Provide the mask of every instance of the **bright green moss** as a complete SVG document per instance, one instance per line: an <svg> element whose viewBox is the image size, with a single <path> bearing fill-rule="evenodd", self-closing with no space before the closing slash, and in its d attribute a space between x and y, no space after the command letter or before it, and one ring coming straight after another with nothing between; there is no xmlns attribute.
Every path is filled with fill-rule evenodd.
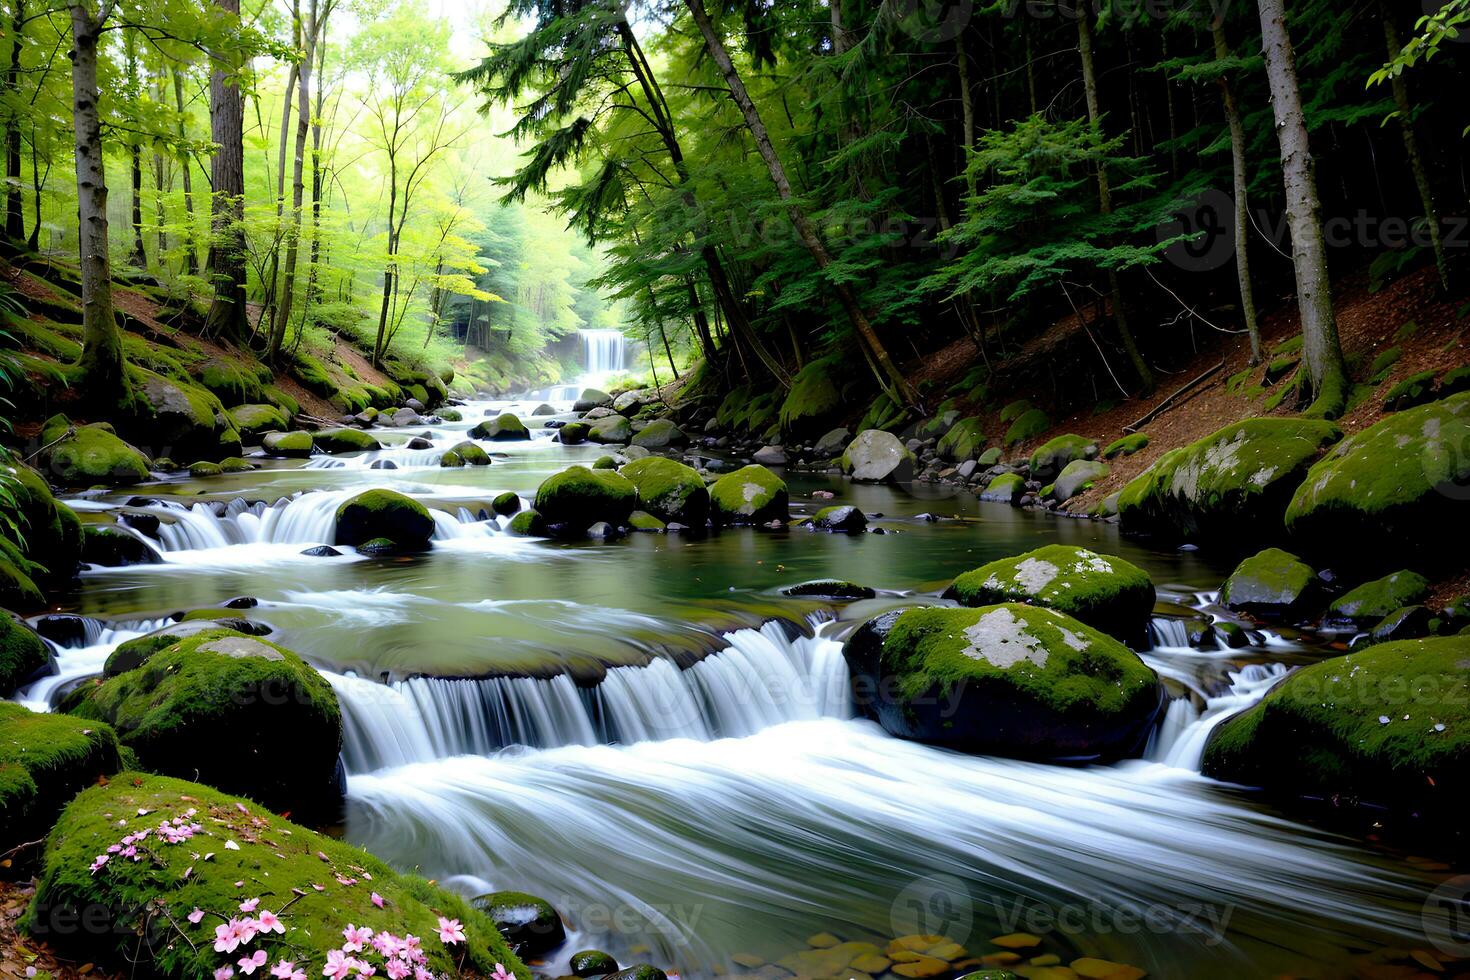
<svg viewBox="0 0 1470 980"><path fill-rule="evenodd" d="M207 461L197 461L189 466L189 473L192 478L204 478L213 477L221 475L224 471L221 465Z"/></svg>
<svg viewBox="0 0 1470 980"><path fill-rule="evenodd" d="M1019 399L1007 404L1001 410L999 414L1001 422L1010 422L1032 411L1034 407L1030 401L1025 399Z"/></svg>
<svg viewBox="0 0 1470 980"><path fill-rule="evenodd" d="M789 496L785 482L764 466L751 464L723 476L709 488L712 519L718 524L761 524L776 520L785 521L789 519Z"/></svg>
<svg viewBox="0 0 1470 980"><path fill-rule="evenodd" d="M442 421L451 422L459 422L463 420L462 414L457 410L450 408L439 408L436 413Z"/></svg>
<svg viewBox="0 0 1470 980"><path fill-rule="evenodd" d="M1140 638L1155 605L1155 588L1147 573L1123 559L1068 545L1050 545L1018 556L997 560L959 576L947 594L969 608L1013 601L1052 608L1113 635L1131 639Z"/></svg>
<svg viewBox="0 0 1470 980"><path fill-rule="evenodd" d="M939 440L935 450L941 457L949 461L958 462L975 458L985 445L986 439L980 418L973 417L960 420Z"/></svg>
<svg viewBox="0 0 1470 980"><path fill-rule="evenodd" d="M1295 555L1277 548L1268 548L1242 561L1222 586L1219 602L1228 608L1267 618L1300 618L1310 611L1309 605L1317 592L1316 572Z"/></svg>
<svg viewBox="0 0 1470 980"><path fill-rule="evenodd" d="M443 468L463 468L466 464L464 460L455 450L451 449L443 453L438 464Z"/></svg>
<svg viewBox="0 0 1470 980"><path fill-rule="evenodd" d="M435 527L433 518L425 506L412 498L392 490L379 488L363 492L342 503L336 511L336 544L357 545L374 538L387 538L406 549L427 547Z"/></svg>
<svg viewBox="0 0 1470 980"><path fill-rule="evenodd" d="M49 659L49 649L39 635L27 625L0 610L0 696L8 697L18 685L46 665Z"/></svg>
<svg viewBox="0 0 1470 980"><path fill-rule="evenodd" d="M240 457L228 457L221 460L219 464L220 470L224 473L238 473L251 471L257 467L254 464Z"/></svg>
<svg viewBox="0 0 1470 980"><path fill-rule="evenodd" d="M1377 356L1369 368L1367 372L1372 384L1380 384L1387 379L1388 373L1402 356L1402 349L1396 346L1385 349Z"/></svg>
<svg viewBox="0 0 1470 980"><path fill-rule="evenodd" d="M289 428L289 422L285 414L273 405L267 404L246 404L229 411L235 427L243 436L257 438L270 431L283 432Z"/></svg>
<svg viewBox="0 0 1470 980"><path fill-rule="evenodd" d="M472 441L463 441L452 447L451 451L458 455L465 464L473 466L486 466L491 465L492 459L484 449Z"/></svg>
<svg viewBox="0 0 1470 980"><path fill-rule="evenodd" d="M200 383L226 405L237 406L261 401L263 396L261 383L253 367L226 359L214 358L203 364L198 374Z"/></svg>
<svg viewBox="0 0 1470 980"><path fill-rule="evenodd" d="M834 355L811 361L793 377L791 387L778 409L779 424L783 432L799 437L822 432L841 411L843 405L840 391L836 379L841 376L843 363L840 356Z"/></svg>
<svg viewBox="0 0 1470 980"><path fill-rule="evenodd" d="M115 774L119 767L119 748L115 732L105 724L87 722L67 716L34 712L18 704L0 700L0 853L32 839L46 828L64 803L100 776Z"/></svg>
<svg viewBox="0 0 1470 980"><path fill-rule="evenodd" d="M546 530L545 523L538 512L533 509L527 509L517 512L510 522L508 528L509 532L518 536L535 537L545 536Z"/></svg>
<svg viewBox="0 0 1470 980"><path fill-rule="evenodd" d="M268 455L286 458L306 458L311 455L315 445L313 434L303 431L266 433L262 441L262 447Z"/></svg>
<svg viewBox="0 0 1470 980"><path fill-rule="evenodd" d="M1091 460L1099 454L1096 440L1073 434L1065 434L1051 439L1036 450L1029 459L1032 478L1041 481L1053 480L1072 460Z"/></svg>
<svg viewBox="0 0 1470 980"><path fill-rule="evenodd" d="M628 523L631 528L637 531L652 532L664 532L667 528L665 522L657 517L643 510L636 510L630 515Z"/></svg>
<svg viewBox="0 0 1470 980"><path fill-rule="evenodd" d="M119 438L106 423L74 426L65 415L56 415L43 425L42 442L47 446L40 458L47 472L60 482L71 485L97 485L119 486L142 482L150 478L149 461L142 453Z"/></svg>
<svg viewBox="0 0 1470 980"><path fill-rule="evenodd" d="M993 478L980 496L981 501L1002 502L1014 505L1025 493L1025 479L1016 473L1002 473Z"/></svg>
<svg viewBox="0 0 1470 980"><path fill-rule="evenodd" d="M529 980L529 971L510 951L489 919L459 898L415 877L400 875L368 853L274 815L257 804L197 783L140 773L125 773L104 786L90 789L67 808L48 839L38 889L22 925L71 958L125 967L142 952L141 970L151 976L196 980L239 958L213 951L214 931L247 898L260 898L259 910L278 911L285 933L257 936L248 949L266 949L271 964L286 958L312 977L320 977L328 952L341 946L346 924L421 938L429 969L439 976L489 975L500 962L520 980ZM151 843L143 862L114 857L94 874L88 870L95 856L129 832L178 818L201 825L194 838L179 844ZM87 909L91 918L110 909L115 918L90 929L48 930L48 924ZM139 944L140 910L166 910L167 918L147 925L174 940ZM438 917L459 919L467 939L449 948L438 941ZM191 924L187 917L195 907L205 911L203 922ZM370 951L364 955L381 968L381 958ZM381 908L370 899L381 895Z"/></svg>
<svg viewBox="0 0 1470 980"><path fill-rule="evenodd" d="M631 482L637 490L639 506L654 517L666 522L672 521L694 527L704 527L709 513L709 493L702 479L694 469L673 460L655 456L650 456L631 462L622 468L621 475Z"/></svg>
<svg viewBox="0 0 1470 980"><path fill-rule="evenodd" d="M601 521L616 527L625 523L637 502L638 494L632 482L616 472L573 466L546 479L538 488L533 507L548 526L560 526L571 532L580 532Z"/></svg>
<svg viewBox="0 0 1470 980"><path fill-rule="evenodd" d="M492 419L486 419L470 429L468 434L471 439L498 441L530 440L531 436L524 423L515 415L507 413Z"/></svg>
<svg viewBox="0 0 1470 980"><path fill-rule="evenodd" d="M1169 451L1120 492L1119 511L1124 531L1147 533L1169 538L1216 538L1265 537L1278 529L1290 495L1325 447L1342 437L1336 426L1322 421L1265 418L1245 420L1228 426L1192 444Z"/></svg>
<svg viewBox="0 0 1470 980"><path fill-rule="evenodd" d="M1426 403L1434 398L1434 386L1435 372L1431 370L1419 373L1406 378L1391 388L1384 398L1384 406L1386 411L1400 411Z"/></svg>
<svg viewBox="0 0 1470 980"><path fill-rule="evenodd" d="M1423 601L1429 593L1429 582L1425 577L1409 570L1400 570L1382 578L1358 586L1334 601L1327 611L1328 619L1367 623L1376 621L1403 607L1414 605Z"/></svg>
<svg viewBox="0 0 1470 980"><path fill-rule="evenodd" d="M361 451L371 451L381 448L379 442L372 436L362 430L348 427L317 431L313 436L315 445L327 453L332 454Z"/></svg>
<svg viewBox="0 0 1470 980"><path fill-rule="evenodd" d="M274 385L267 385L262 388L262 394L267 401L288 416L292 417L300 413L300 404L293 396Z"/></svg>
<svg viewBox="0 0 1470 980"><path fill-rule="evenodd" d="M688 442L687 437L670 418L656 418L647 422L642 429L635 433L631 439L631 445L650 449L662 449L669 446Z"/></svg>
<svg viewBox="0 0 1470 980"><path fill-rule="evenodd" d="M1045 412L1039 409L1030 409L1018 416L1008 429L1003 439L1005 446L1011 446L1038 437L1049 429L1051 425L1051 421Z"/></svg>
<svg viewBox="0 0 1470 980"><path fill-rule="evenodd" d="M1149 436L1141 431L1123 437L1110 444L1103 450L1102 455L1105 459L1112 459L1121 456L1130 456L1140 451L1148 446L1150 441Z"/></svg>
<svg viewBox="0 0 1470 980"><path fill-rule="evenodd" d="M908 411L895 403L885 391L879 394L870 405L857 427L857 432L869 429L877 429L892 431L901 426L908 419Z"/></svg>
<svg viewBox="0 0 1470 980"><path fill-rule="evenodd" d="M558 438L563 444L572 445L582 443L586 441L590 431L590 426L586 423L578 421L573 421L558 429Z"/></svg>

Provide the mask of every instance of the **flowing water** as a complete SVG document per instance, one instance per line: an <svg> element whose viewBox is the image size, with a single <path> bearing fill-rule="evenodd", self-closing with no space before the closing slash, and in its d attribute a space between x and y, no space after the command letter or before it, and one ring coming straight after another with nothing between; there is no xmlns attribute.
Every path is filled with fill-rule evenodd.
<svg viewBox="0 0 1470 980"><path fill-rule="evenodd" d="M999 933L1042 930L1060 948L1135 963L1160 976L1254 976L1308 969L1325 976L1347 951L1377 945L1427 946L1424 900L1434 883L1407 861L1287 820L1248 793L1199 776L1199 757L1213 727L1264 695L1293 666L1322 656L1313 640L1261 634L1247 650L1205 653L1187 646L1187 622L1225 616L1211 601L1232 557L1146 549L1104 525L1020 512L941 487L856 487L830 476L788 474L796 512L827 506L816 490L875 515L882 536L751 530L569 544L511 537L486 505L505 489L529 498L545 475L604 450L555 444L528 402L466 404L463 421L379 432L385 448L353 457L267 462L253 472L197 481L185 478L76 501L86 520L139 511L158 516L157 564L89 571L67 609L88 618L73 645L57 649L58 672L19 694L40 709L77 680L97 673L111 648L184 612L249 595L260 604L234 613L272 626L271 639L298 651L327 675L344 710L349 795L344 834L400 867L418 869L467 892L509 887L547 896L577 931L568 949L599 945L705 976L742 951L774 958L822 929L853 940L938 931L980 950ZM1149 569L1165 598L1145 657L1174 695L1143 758L1109 767L1068 768L966 756L894 739L854 715L840 641L858 622L895 605L930 601L960 571L1054 541L1117 553ZM369 487L393 487L432 508L437 528L428 553L407 558L305 557L303 550L333 541L332 515L342 499ZM484 444L498 456L488 468L440 469L438 458L484 416L517 410L535 428L531 442ZM781 587L824 577L858 581L881 590L878 598L843 606L782 596ZM587 336L589 366L611 370L624 354ZM434 448L404 448L418 434Z"/></svg>

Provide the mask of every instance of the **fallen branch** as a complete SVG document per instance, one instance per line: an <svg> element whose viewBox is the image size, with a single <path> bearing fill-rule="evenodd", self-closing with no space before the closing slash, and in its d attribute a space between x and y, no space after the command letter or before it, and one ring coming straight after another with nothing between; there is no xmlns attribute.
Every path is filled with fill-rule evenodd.
<svg viewBox="0 0 1470 980"><path fill-rule="evenodd" d="M1226 362L1222 361L1187 383L1170 395L1139 419L1123 428L1124 433L1134 433L1141 427L1161 414L1179 398L1224 368Z"/></svg>

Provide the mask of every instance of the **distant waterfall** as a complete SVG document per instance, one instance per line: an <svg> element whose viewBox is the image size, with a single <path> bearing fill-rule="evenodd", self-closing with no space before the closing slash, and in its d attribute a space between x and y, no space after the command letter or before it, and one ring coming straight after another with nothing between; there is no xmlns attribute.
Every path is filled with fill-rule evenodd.
<svg viewBox="0 0 1470 980"><path fill-rule="evenodd" d="M488 755L513 745L537 748L615 743L624 744L680 738L700 740L746 736L786 721L848 716L847 670L838 642L819 636L788 639L780 624L769 623L759 630L743 629L727 635L728 647L682 671L669 660L657 659L646 666L613 668L595 688L578 688L569 677L457 679L415 678L387 685L347 675L326 674L344 710L344 759L350 774L458 755Z"/></svg>
<svg viewBox="0 0 1470 980"><path fill-rule="evenodd" d="M578 331L582 340L584 373L590 377L605 377L623 371L626 365L626 337L618 330L599 329Z"/></svg>

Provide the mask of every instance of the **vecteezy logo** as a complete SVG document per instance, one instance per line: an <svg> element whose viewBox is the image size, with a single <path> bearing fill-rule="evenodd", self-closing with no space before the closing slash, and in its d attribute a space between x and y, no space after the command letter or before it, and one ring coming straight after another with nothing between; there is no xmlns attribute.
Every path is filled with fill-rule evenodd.
<svg viewBox="0 0 1470 980"><path fill-rule="evenodd" d="M915 935L942 936L959 943L965 942L969 936L973 919L973 906L968 888L962 880L949 875L938 874L924 877L913 882L899 892L891 905L890 924L895 936Z"/></svg>
<svg viewBox="0 0 1470 980"><path fill-rule="evenodd" d="M896 0L892 7L898 26L902 31L920 42L933 44L951 41L958 37L971 21L974 14L974 0Z"/></svg>
<svg viewBox="0 0 1470 980"><path fill-rule="evenodd" d="M1187 271L1200 272L1216 270L1226 264L1233 258L1235 247L1235 201L1228 193L1216 188L1210 188L1201 193L1194 201L1183 204L1174 213L1174 219L1160 224L1156 229L1157 242L1172 242L1164 251L1165 258L1172 266Z"/></svg>
<svg viewBox="0 0 1470 980"><path fill-rule="evenodd" d="M1427 898L1421 912L1421 920L1426 936L1435 948L1450 957L1459 958L1470 956L1470 875L1463 875L1443 881Z"/></svg>

